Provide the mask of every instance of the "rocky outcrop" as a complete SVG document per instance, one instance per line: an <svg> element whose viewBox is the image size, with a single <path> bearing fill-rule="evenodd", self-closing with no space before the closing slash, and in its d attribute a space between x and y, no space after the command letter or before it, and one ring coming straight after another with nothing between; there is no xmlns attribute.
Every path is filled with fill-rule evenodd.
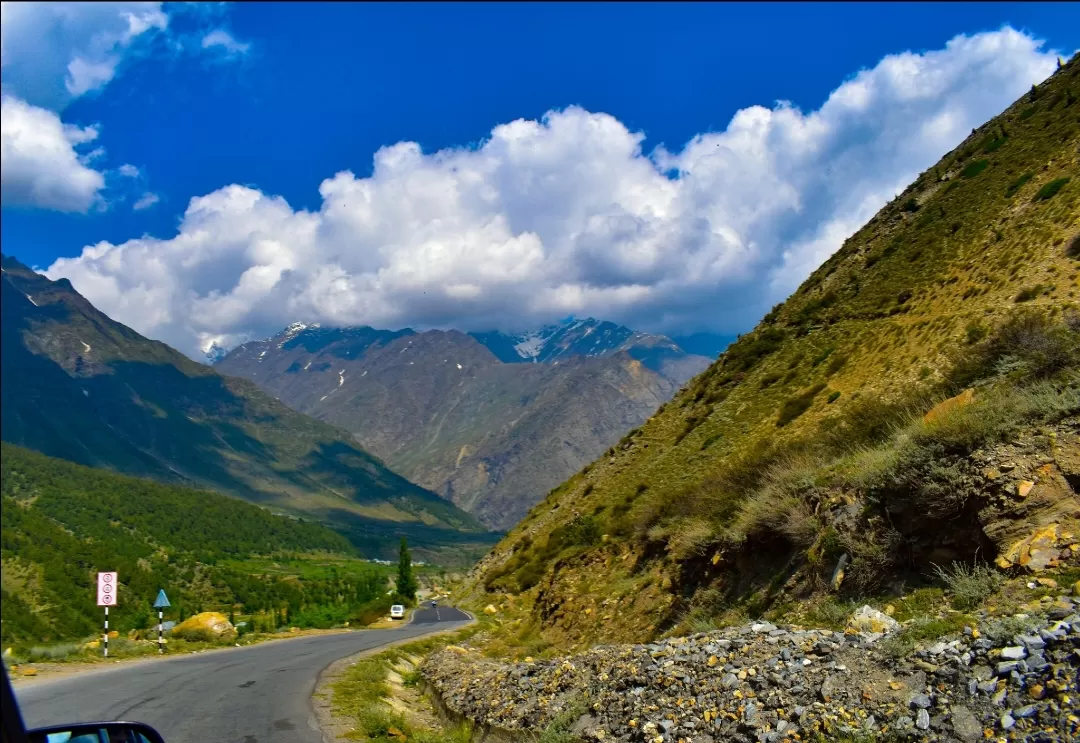
<svg viewBox="0 0 1080 743"><path fill-rule="evenodd" d="M764 622L648 644L600 646L578 655L549 660L497 661L484 658L479 652L458 647L433 654L422 667L425 680L445 708L482 725L512 731L538 731L569 710L582 710L572 730L581 740L674 743L751 742L788 743L821 734L827 739L853 734L968 743L987 738L1003 740L1074 741L1080 733L1077 699L1080 668L1080 598L1061 598L1041 617L1022 614L1003 620L988 620L953 637L935 641L898 659L888 654L883 634L785 628Z"/></svg>
<svg viewBox="0 0 1080 743"><path fill-rule="evenodd" d="M187 619L174 627L171 632L172 636L192 641L225 641L234 639L237 635L236 629L223 614L216 612L202 612Z"/></svg>

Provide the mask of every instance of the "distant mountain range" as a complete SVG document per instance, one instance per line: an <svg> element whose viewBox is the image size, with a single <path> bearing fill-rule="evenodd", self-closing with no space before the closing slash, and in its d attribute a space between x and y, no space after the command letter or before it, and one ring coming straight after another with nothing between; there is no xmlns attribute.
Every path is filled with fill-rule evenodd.
<svg viewBox="0 0 1080 743"><path fill-rule="evenodd" d="M682 337L686 345L671 337L638 332L611 322L595 320L591 318L580 320L569 318L559 324L546 326L538 330L517 335L510 335L496 331L468 333L491 351L503 363L532 362L552 362L571 356L602 357L625 350L641 360L648 358L685 358L688 354L715 357L734 339L707 333L700 333Z"/></svg>
<svg viewBox="0 0 1080 743"><path fill-rule="evenodd" d="M639 425L711 361L708 357L688 354L669 337L636 332L615 324L591 319L567 321L522 335L449 331L378 330L370 327L332 328L295 323L271 338L241 345L218 360L214 367L223 373L248 379L293 408L351 432L361 446L382 458L397 472L447 498L495 529L509 528L553 487L618 441L630 429Z"/></svg>
<svg viewBox="0 0 1080 743"><path fill-rule="evenodd" d="M196 485L240 497L281 512L308 516L338 528L369 556L392 555L399 534L408 535L419 553L431 556L448 545L459 555L465 544L480 552L492 539L474 518L435 494L399 476L358 445L350 434L288 408L245 380L226 377L159 342L148 339L99 312L64 279L54 282L5 255L2 259L0 338L2 342L2 440L78 463L169 482Z"/></svg>

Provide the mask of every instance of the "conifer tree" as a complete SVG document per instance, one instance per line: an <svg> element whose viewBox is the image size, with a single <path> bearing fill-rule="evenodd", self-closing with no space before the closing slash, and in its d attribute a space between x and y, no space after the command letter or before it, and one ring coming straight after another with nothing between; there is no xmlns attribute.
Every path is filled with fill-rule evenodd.
<svg viewBox="0 0 1080 743"><path fill-rule="evenodd" d="M406 539L402 536L400 547L396 591L402 598L408 601L414 601L418 585L412 571L411 557L408 548Z"/></svg>

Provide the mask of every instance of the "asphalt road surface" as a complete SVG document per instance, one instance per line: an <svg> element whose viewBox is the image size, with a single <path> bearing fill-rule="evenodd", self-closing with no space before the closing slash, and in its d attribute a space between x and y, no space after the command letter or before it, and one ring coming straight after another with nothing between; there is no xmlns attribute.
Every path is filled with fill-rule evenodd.
<svg viewBox="0 0 1080 743"><path fill-rule="evenodd" d="M443 606L415 611L411 622L395 629L372 630L272 641L251 646L124 665L16 687L15 691L27 728L81 721L123 720L149 723L170 743L323 743L310 702L318 674L334 661L364 650L427 633L464 625L470 618L460 610Z"/></svg>

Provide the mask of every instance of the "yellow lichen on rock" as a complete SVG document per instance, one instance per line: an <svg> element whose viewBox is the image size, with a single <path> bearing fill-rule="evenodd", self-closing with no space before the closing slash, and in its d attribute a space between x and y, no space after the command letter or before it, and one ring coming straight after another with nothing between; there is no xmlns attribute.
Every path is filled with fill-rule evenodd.
<svg viewBox="0 0 1080 743"><path fill-rule="evenodd" d="M230 640L235 638L237 634L236 630L224 615L218 612L202 612L191 617L174 627L171 631L172 636L194 641L205 641Z"/></svg>
<svg viewBox="0 0 1080 743"><path fill-rule="evenodd" d="M1002 568L1008 568L1017 565L1033 571L1039 571L1057 564L1062 540L1071 537L1071 533L1062 529L1060 524L1054 523L1039 528L1026 537L1015 542L999 555L995 562Z"/></svg>

